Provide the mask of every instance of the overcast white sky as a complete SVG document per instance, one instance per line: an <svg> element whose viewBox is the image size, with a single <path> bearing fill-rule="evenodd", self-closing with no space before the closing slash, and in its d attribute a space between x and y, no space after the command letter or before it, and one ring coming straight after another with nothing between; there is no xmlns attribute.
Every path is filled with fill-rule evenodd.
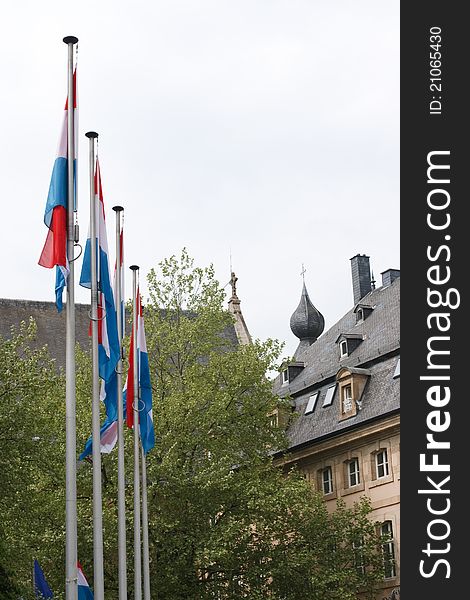
<svg viewBox="0 0 470 600"><path fill-rule="evenodd" d="M66 95L66 47L61 40L66 34L79 37L78 77L80 118L79 175L79 218L83 243L88 228L87 130L98 130L105 203L108 210L108 237L114 254L114 214L110 208L117 203L125 206L126 264L140 263L142 278L150 267L186 246L199 265L214 263L219 280L224 284L230 280L230 250L245 318L253 337L275 337L287 342L284 354L293 354L297 341L289 329L289 319L300 299L302 262L307 267L306 282L312 301L324 315L328 328L353 305L349 259L358 252L369 254L377 280L385 268L399 268L399 2L370 0L145 0L82 0L76 2L24 0L4 6L0 28L1 95L0 128L2 135L0 150L3 217L0 244L2 267L0 297L53 300L54 273L36 265L46 235L43 214ZM77 302L89 302L89 293L77 286Z"/></svg>

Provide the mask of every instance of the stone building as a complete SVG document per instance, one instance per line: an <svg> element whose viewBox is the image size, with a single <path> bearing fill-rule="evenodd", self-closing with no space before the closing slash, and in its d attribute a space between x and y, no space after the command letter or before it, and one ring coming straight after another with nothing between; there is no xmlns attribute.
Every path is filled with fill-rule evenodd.
<svg viewBox="0 0 470 600"><path fill-rule="evenodd" d="M398 598L400 581L399 557L400 553L400 438L399 390L400 374L400 272L391 268L382 274L382 285L376 288L371 276L369 256L357 255L351 259L354 305L340 320L324 333L324 318L312 303L304 283L299 305L291 317L291 328L299 343L292 362L281 372L275 383L275 390L278 395L290 398L297 417L288 428L289 450L287 455L277 457L278 463L286 468L296 465L316 489L322 493L329 509L334 510L337 498L343 498L348 506L365 494L370 498L372 505L371 519L381 522L380 531L393 539L383 546L386 577L376 598Z"/></svg>
<svg viewBox="0 0 470 600"><path fill-rule="evenodd" d="M21 322L28 322L30 318L34 318L37 328L37 336L32 346L41 347L47 344L51 356L59 367L65 368L65 307L59 314L54 302L37 301L18 299L6 299L0 298L0 337L6 339L11 336L12 327L18 328ZM234 319L234 323L223 331L222 335L231 345L251 343L251 338L240 307L240 300L237 295L236 288L237 276L232 272L231 279L232 294L228 304L228 309ZM83 350L91 350L91 342L88 335L90 319L89 315L90 305L75 303L76 341ZM130 335L130 327L128 323L126 334Z"/></svg>

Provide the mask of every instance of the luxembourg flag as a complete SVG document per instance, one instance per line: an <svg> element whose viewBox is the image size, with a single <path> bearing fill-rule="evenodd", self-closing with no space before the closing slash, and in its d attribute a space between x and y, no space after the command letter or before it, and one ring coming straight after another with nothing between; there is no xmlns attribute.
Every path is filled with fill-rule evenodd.
<svg viewBox="0 0 470 600"><path fill-rule="evenodd" d="M101 380L100 399L105 405L106 411L106 418L100 430L100 450L102 454L109 454L114 448L117 442L118 433L117 412L117 375L115 371L108 382ZM83 452L79 455L79 460L82 460L92 453L92 436L90 436L86 443Z"/></svg>
<svg viewBox="0 0 470 600"><path fill-rule="evenodd" d="M138 288L136 301L138 318L137 321L137 366L134 365L134 344L133 333L131 337L129 363L129 367L124 395L126 403L126 418L128 427L132 428L134 424L134 419L133 406L137 402L139 412L140 434L142 446L145 454L154 447L155 442L154 431L152 407L152 391L150 379L150 373L143 318L143 313L140 294ZM139 399L134 399L134 388L133 381L135 368L137 368L138 376L138 381Z"/></svg>
<svg viewBox="0 0 470 600"><path fill-rule="evenodd" d="M117 330L117 323L113 292L110 281L107 237L103 196L99 162L97 159L96 164L94 183L95 187L97 236L97 249L98 263L97 268L99 297L98 312L99 376L107 382L112 376L119 359L120 351ZM80 285L87 288L91 288L91 242L89 233L86 244L80 279Z"/></svg>
<svg viewBox="0 0 470 600"><path fill-rule="evenodd" d="M93 600L94 596L84 575L83 570L79 562L77 563L78 571L78 600Z"/></svg>
<svg viewBox="0 0 470 600"><path fill-rule="evenodd" d="M102 454L109 454L114 448L117 442L118 435L117 392L117 372L114 370L108 381L101 380L100 399L105 404L106 414L106 418L101 427L100 432L100 450ZM123 254L123 229L121 229L120 236L121 277L121 315L117 314L116 319L122 318L122 332L124 336L125 328L124 277L123 269L124 265ZM92 435L87 439L83 452L79 455L79 460L82 460L92 453ZM116 304L117 291L116 272L116 263L115 266L113 288L115 306ZM125 413L125 399L124 402L124 415Z"/></svg>
<svg viewBox="0 0 470 600"><path fill-rule="evenodd" d="M64 112L62 127L48 194L44 216L44 222L48 229L46 240L38 264L48 269L56 266L56 281L55 285L56 305L59 313L63 306L62 295L68 276L69 271L67 255L67 209L68 187L68 154L67 145L68 135L67 131L68 111L68 97L67 99ZM77 132L78 118L77 101L76 70L73 77L74 95L74 105L73 109L75 138L74 163L74 210L76 203L76 180Z"/></svg>
<svg viewBox="0 0 470 600"><path fill-rule="evenodd" d="M117 314L117 319L121 318L121 327L122 337L125 337L125 302L124 269L124 253L123 230L122 226L120 233L120 252L121 274L121 291L120 289L121 305L119 312L117 305L116 309L119 314ZM117 266L115 262L114 278L113 281L113 289L114 295L115 305L117 304L116 300L117 296Z"/></svg>

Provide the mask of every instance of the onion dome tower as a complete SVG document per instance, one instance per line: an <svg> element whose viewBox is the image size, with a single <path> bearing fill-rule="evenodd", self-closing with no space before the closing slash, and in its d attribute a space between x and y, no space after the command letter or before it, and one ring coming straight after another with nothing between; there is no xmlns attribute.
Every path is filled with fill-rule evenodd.
<svg viewBox="0 0 470 600"><path fill-rule="evenodd" d="M294 335L300 340L300 344L295 354L309 346L322 334L325 324L323 316L312 303L310 299L304 281L303 283L301 298L298 306L290 318L290 327Z"/></svg>

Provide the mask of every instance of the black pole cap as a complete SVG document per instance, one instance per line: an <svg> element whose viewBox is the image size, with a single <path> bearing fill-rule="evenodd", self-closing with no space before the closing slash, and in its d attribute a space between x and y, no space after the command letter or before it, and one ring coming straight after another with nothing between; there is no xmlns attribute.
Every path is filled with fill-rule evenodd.
<svg viewBox="0 0 470 600"><path fill-rule="evenodd" d="M63 38L63 42L67 44L74 44L78 43L78 38L74 36L67 36Z"/></svg>
<svg viewBox="0 0 470 600"><path fill-rule="evenodd" d="M139 266L135 265L131 265L129 268L134 271L137 270L139 270Z"/></svg>
<svg viewBox="0 0 470 600"><path fill-rule="evenodd" d="M116 205L118 206L113 206L112 209L113 210L117 212L123 211L125 209L121 206Z"/></svg>
<svg viewBox="0 0 470 600"><path fill-rule="evenodd" d="M85 136L91 139L98 138L98 133L97 133L93 131L88 131L90 132L85 133Z"/></svg>

